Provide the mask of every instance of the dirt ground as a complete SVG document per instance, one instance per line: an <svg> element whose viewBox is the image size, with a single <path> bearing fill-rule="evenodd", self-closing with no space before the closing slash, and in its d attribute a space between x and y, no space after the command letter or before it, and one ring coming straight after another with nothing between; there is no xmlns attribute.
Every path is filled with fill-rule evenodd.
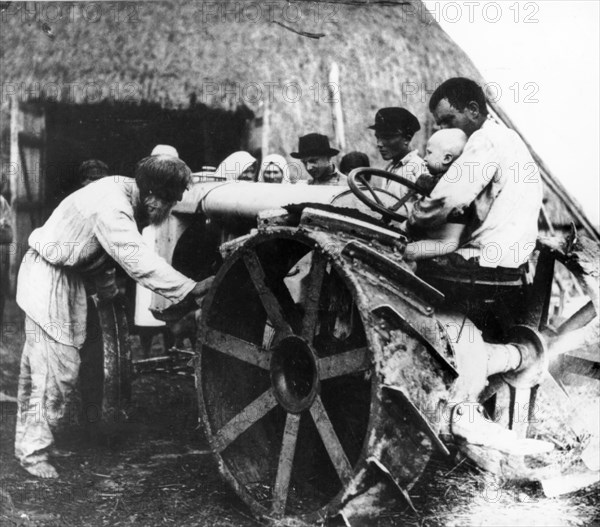
<svg viewBox="0 0 600 527"><path fill-rule="evenodd" d="M43 481L31 477L19 467L13 456L18 368L23 339L21 314L13 303L9 303L0 343L0 379L1 411L0 456L1 526L135 526L146 527L171 525L184 526L248 527L260 525L234 493L221 479L214 461L206 452L207 444L197 425L196 396L192 378L154 373L137 376L133 386L133 406L129 422L118 427L116 438L109 441L92 438L76 424L65 427L57 437L57 446L71 454L54 460L61 477L57 480ZM413 513L402 503L377 520L379 526L543 526L585 526L600 525L600 489L599 484L559 498L549 499L544 497L538 484L508 485L463 463L433 461L423 478L410 492L420 515ZM139 354L139 342L133 337L132 344L134 355ZM155 348L161 345L155 338Z"/></svg>

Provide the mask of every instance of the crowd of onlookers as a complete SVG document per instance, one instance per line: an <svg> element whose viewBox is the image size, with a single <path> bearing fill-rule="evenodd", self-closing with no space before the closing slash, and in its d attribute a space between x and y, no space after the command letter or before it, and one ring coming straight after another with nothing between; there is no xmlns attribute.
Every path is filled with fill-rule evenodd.
<svg viewBox="0 0 600 527"><path fill-rule="evenodd" d="M356 151L350 152L342 157L338 169L332 160L339 152L329 146L328 138L320 134L309 134L299 139L301 145L299 152L290 154L301 162L296 163L287 161L281 154L270 154L264 157L261 162L246 151L238 151L228 156L218 167L215 172L215 179L221 180L292 184L338 184L346 180L339 175L347 176L353 168L370 167L370 162L366 153Z"/></svg>
<svg viewBox="0 0 600 527"><path fill-rule="evenodd" d="M328 159L322 163L328 170L320 170L312 167L303 152L297 153L303 155L299 163L289 162L281 154L268 154L260 161L249 153L245 151L236 151L225 158L217 167L203 167L202 172L204 176L209 175L211 180L258 182L265 183L302 184L330 184L327 172L335 173L339 172L346 177L355 168L370 167L370 161L367 154L357 151L350 152L342 157L338 169L331 160L339 152L329 147L328 137L317 134L307 134L306 139L320 141L324 144L322 155ZM109 167L103 161L96 159L89 159L80 165L78 171L78 179L81 187L103 177L110 175ZM178 157L177 149L167 145L158 145L159 152ZM303 173L303 167L307 168L307 173ZM322 152L318 151L319 157Z"/></svg>

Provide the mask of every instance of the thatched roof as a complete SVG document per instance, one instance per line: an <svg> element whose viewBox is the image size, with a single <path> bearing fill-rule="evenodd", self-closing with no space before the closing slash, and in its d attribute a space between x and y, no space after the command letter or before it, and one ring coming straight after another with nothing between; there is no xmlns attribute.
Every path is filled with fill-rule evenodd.
<svg viewBox="0 0 600 527"><path fill-rule="evenodd" d="M44 3L39 3L39 21L29 23L20 15L9 16L0 37L3 82L31 86L41 82L38 92L53 97L63 88L62 97L82 102L99 102L100 87L104 96L117 99L148 100L170 106L187 106L193 92L198 102L230 109L242 104L258 112L271 91L270 103L271 147L276 151L287 153L295 148L298 136L311 131L334 134L326 87L331 63L338 63L348 149L361 149L375 156L372 133L367 129L378 107L398 105L409 107L423 123L430 122L426 102L429 94L441 81L458 74L481 78L470 60L443 31L418 0L407 2L361 2L359 7L348 2L266 1L244 2L150 2L127 4L119 11L114 4L93 4L102 11L86 10L79 4L61 4L65 17L55 21L57 8L49 8L44 16ZM320 38L307 38L291 30L325 34ZM21 96L36 95L32 92L21 91ZM55 38L49 38L46 22ZM419 147L426 134L420 133Z"/></svg>
<svg viewBox="0 0 600 527"><path fill-rule="evenodd" d="M0 43L0 69L5 93L2 102L5 116L8 89L22 98L51 98L74 103L97 103L104 99L120 102L154 102L166 107L185 107L195 103L230 110L244 105L260 116L268 105L269 151L286 155L296 149L298 136L315 131L334 137L333 120L327 90L328 76L333 62L339 66L340 89L334 95L341 97L347 150L365 151L377 167L382 165L371 130L367 129L377 109L384 106L405 106L419 118L423 127L412 144L422 151L433 124L427 106L430 93L446 78L461 75L484 81L468 57L437 24L420 0L347 0L327 1L287 0L217 1L173 1L121 3L12 3L4 13ZM562 204L550 208L552 220L564 224Z"/></svg>

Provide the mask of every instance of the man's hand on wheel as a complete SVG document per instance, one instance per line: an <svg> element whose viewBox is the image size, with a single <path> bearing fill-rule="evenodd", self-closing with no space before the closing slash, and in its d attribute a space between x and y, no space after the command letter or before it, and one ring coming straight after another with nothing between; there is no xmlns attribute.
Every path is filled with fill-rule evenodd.
<svg viewBox="0 0 600 527"><path fill-rule="evenodd" d="M214 280L214 275L196 283L195 287L189 292L190 296L194 297L199 306L202 300L211 287Z"/></svg>
<svg viewBox="0 0 600 527"><path fill-rule="evenodd" d="M173 304L166 308L161 310L157 309L150 309L156 319L169 323L177 322L187 314L195 311L202 306L202 302L210 288L214 279L214 275L197 283L187 296L179 303Z"/></svg>
<svg viewBox="0 0 600 527"><path fill-rule="evenodd" d="M196 335L198 324L201 314L202 303L214 280L214 276L211 276L197 283L187 297L193 299L198 308L190 311L179 319L168 323L169 328L176 338L176 347L183 347L183 341L188 337L193 346Z"/></svg>

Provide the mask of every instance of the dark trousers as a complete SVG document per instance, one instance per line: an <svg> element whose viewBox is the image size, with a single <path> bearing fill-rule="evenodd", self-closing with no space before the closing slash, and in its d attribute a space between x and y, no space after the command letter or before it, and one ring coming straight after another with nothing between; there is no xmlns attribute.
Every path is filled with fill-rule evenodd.
<svg viewBox="0 0 600 527"><path fill-rule="evenodd" d="M523 321L525 310L526 265L515 269L501 268L485 268L480 266L476 260L466 260L456 253L419 262L417 269L417 275L444 294L446 298L445 308L464 313L482 331L484 340L491 342L504 342L509 328Z"/></svg>

